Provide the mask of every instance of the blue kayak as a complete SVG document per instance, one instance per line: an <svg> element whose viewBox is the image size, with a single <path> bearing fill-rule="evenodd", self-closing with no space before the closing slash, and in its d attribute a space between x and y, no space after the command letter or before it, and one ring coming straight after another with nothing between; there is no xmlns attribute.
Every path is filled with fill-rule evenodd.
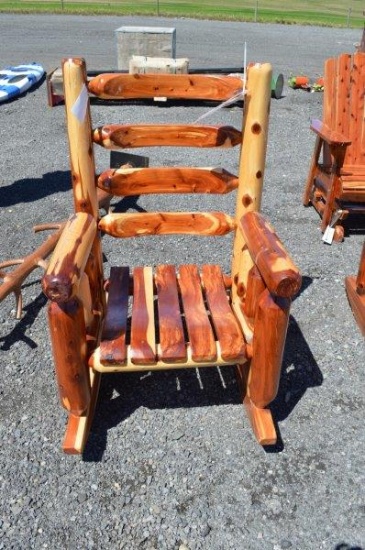
<svg viewBox="0 0 365 550"><path fill-rule="evenodd" d="M0 71L0 102L15 98L26 91L39 81L43 76L45 72L42 66L37 63L32 63L16 66L10 66Z"/></svg>

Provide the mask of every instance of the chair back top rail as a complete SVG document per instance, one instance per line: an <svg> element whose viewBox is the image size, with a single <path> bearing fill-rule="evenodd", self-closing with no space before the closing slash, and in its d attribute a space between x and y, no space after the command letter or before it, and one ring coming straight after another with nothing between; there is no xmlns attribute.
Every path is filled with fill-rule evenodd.
<svg viewBox="0 0 365 550"><path fill-rule="evenodd" d="M212 75L174 74L121 74L105 73L95 77L88 82L88 91L102 99L146 99L158 97L165 97L169 99L181 99L225 101L236 95L243 90L243 79L238 76Z"/></svg>

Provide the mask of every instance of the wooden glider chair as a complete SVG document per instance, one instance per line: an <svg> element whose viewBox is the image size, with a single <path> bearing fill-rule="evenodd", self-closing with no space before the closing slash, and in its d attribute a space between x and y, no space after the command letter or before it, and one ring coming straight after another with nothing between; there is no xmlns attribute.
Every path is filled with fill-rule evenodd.
<svg viewBox="0 0 365 550"><path fill-rule="evenodd" d="M322 217L321 227L322 233L329 227L330 238L341 242L345 236L342 222L349 214L364 215L365 211L365 122L364 118L365 100L365 53L359 52L352 55L346 54L326 60L324 78L323 121L312 120L311 128L317 136L303 199L304 205L312 204Z"/></svg>
<svg viewBox="0 0 365 550"><path fill-rule="evenodd" d="M356 320L363 335L365 336L365 243L364 241L357 276L350 276L346 277L345 282L346 290L349 302Z"/></svg>
<svg viewBox="0 0 365 550"><path fill-rule="evenodd" d="M300 289L301 276L274 231L259 212L264 172L270 99L271 68L269 64L256 65L249 68L242 131L229 126L175 125L106 125L92 130L85 64L82 59L68 59L63 62L66 111L74 195L75 212L68 221L42 281L43 289L49 300L49 321L60 399L69 416L63 448L68 453L82 453L94 409L101 373L125 372L236 365L243 392L243 396L254 431L260 444L274 444L277 438L270 410L266 408L277 394L291 299ZM143 251L139 252L136 268L112 267L108 279L104 280L102 264L100 231L119 238L176 234L219 236L233 231L233 250L228 253L233 271L227 276L218 265L172 265L142 266ZM93 144L119 148L150 146L229 147L242 144L238 177L223 169L184 167L121 168L95 176ZM95 186L121 196L149 193L184 193L221 194L236 190L236 210L234 216L221 212L158 212L110 213L99 221ZM89 90L104 98L118 98L123 92L118 75L100 75L89 82ZM227 77L210 78L202 76L191 83L195 87L228 84ZM179 83L178 75L169 75L169 90ZM160 75L155 75L153 83L155 93Z"/></svg>

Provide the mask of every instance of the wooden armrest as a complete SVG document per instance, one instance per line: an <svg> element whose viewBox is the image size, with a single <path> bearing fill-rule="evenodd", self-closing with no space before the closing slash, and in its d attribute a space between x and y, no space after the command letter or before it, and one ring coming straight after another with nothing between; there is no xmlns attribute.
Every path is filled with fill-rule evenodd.
<svg viewBox="0 0 365 550"><path fill-rule="evenodd" d="M44 292L49 299L56 302L67 302L77 294L78 288L97 230L96 222L92 215L85 213L75 213L67 222L54 251L45 274L42 280L42 287Z"/></svg>
<svg viewBox="0 0 365 550"><path fill-rule="evenodd" d="M334 131L321 121L317 119L312 119L310 128L326 142L330 145L348 145L352 142L348 137L338 132Z"/></svg>
<svg viewBox="0 0 365 550"><path fill-rule="evenodd" d="M298 269L290 258L281 242L273 229L261 214L257 212L249 212L242 217L239 225L251 256L259 271L267 287L272 294L277 296L289 298L293 297L299 290L301 286L301 275Z"/></svg>

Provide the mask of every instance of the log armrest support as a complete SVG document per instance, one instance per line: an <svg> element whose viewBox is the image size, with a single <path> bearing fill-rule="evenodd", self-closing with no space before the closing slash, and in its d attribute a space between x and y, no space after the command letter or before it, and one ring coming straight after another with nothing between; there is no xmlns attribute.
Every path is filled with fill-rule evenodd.
<svg viewBox="0 0 365 550"><path fill-rule="evenodd" d="M314 132L323 140L329 145L342 146L346 146L351 144L351 140L343 134L339 132L334 131L329 127L321 121L317 119L312 119L310 127L313 132Z"/></svg>
<svg viewBox="0 0 365 550"><path fill-rule="evenodd" d="M271 226L261 214L257 212L247 212L240 220L239 226L252 259L256 265L270 293L277 297L292 298L300 289L302 280L300 272L287 253L283 245Z"/></svg>
<svg viewBox="0 0 365 550"><path fill-rule="evenodd" d="M42 280L42 288L47 297L54 302L67 302L77 295L80 282L95 237L97 232L97 226L96 221L92 215L82 212L78 212L69 218L67 222L52 256L46 272Z"/></svg>

